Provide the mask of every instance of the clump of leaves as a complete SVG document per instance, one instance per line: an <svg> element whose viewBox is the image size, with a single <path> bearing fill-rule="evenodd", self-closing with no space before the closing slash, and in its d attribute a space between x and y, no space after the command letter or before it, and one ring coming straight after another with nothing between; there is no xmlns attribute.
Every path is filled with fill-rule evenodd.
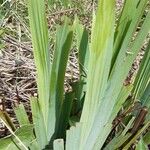
<svg viewBox="0 0 150 150"><path fill-rule="evenodd" d="M150 126L149 111L150 88L149 83L150 79L149 72L149 46L147 47L145 55L135 82L133 85L124 85L124 81L130 70L131 66L139 51L150 29L150 12L147 13L145 20L141 23L142 16L148 0L135 0L137 1L126 0L117 25L115 21L115 0L99 0L96 12L93 12L93 20L90 43L88 39L88 33L76 19L73 25L71 25L66 21L64 25L57 27L55 50L52 63L50 61L48 46L48 31L45 13L45 7L44 0L29 0L28 5L34 57L37 73L38 98L34 97L31 98L31 103L34 133L28 143L9 127L9 123L5 118L4 114L1 112L2 121L7 125L13 135L7 138L12 139L10 140L2 139L1 142L9 144L13 142L18 147L22 146L25 149L42 149L47 148L57 150L69 149L80 150L92 150L107 149L128 149L145 131ZM118 134L114 135L109 143L106 140L112 130L112 123L129 95L132 94L142 102L142 108L136 117L132 116L126 120L125 128L120 130ZM73 37L73 33L76 33L80 71L80 80L72 85L73 89L71 92L64 94L64 81L66 66ZM20 114L16 113L21 126L18 130L21 130L24 124L30 125L26 118L24 121L20 115L26 116L24 109L19 106ZM77 116L76 114L77 119L72 119L73 123L71 127L68 128L74 100L77 100L76 106ZM140 113L145 110L143 108L146 108L145 114L141 126L135 127L135 122L139 119L140 121ZM137 149L144 144L144 148L147 141L143 137L137 146ZM141 27L136 37L132 38L140 22ZM19 139L21 139L16 142L12 137ZM138 94L139 90L143 93Z"/></svg>

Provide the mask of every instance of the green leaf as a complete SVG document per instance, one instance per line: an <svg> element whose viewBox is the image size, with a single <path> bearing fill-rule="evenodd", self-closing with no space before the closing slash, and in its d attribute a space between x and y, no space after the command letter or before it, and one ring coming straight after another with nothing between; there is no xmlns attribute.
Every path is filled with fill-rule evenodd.
<svg viewBox="0 0 150 150"><path fill-rule="evenodd" d="M150 58L150 41L149 44L146 49L145 51L144 58L143 58L141 63L140 66L138 73L135 80L134 85L133 94L135 99L140 99L143 94L145 90L147 85L148 85L148 82L150 82L150 60L149 62Z"/></svg>
<svg viewBox="0 0 150 150"><path fill-rule="evenodd" d="M71 127L67 132L66 143L66 150L71 150L69 149L74 150L80 150L80 144L79 144L81 141L81 132L82 124L81 123L77 123L76 125Z"/></svg>
<svg viewBox="0 0 150 150"><path fill-rule="evenodd" d="M134 136L129 140L131 141L127 141L129 142L122 148L127 149L133 144L133 142L134 144L136 140L140 137L141 137L141 136L146 130L149 126L150 124L150 122L147 122Z"/></svg>
<svg viewBox="0 0 150 150"><path fill-rule="evenodd" d="M141 100L142 104L142 105L146 106L148 106L146 107L150 109L150 82L149 82L140 100Z"/></svg>
<svg viewBox="0 0 150 150"><path fill-rule="evenodd" d="M112 43L113 39L113 31L114 27L113 13L112 11L114 6L112 0L111 2L105 1L101 1L100 5L98 8L98 16L95 17L95 21L93 27L90 53L89 62L87 90L84 105L80 122L82 123L83 127L82 126L81 142L82 144L79 149L100 149L104 143L111 129L113 119L120 109L123 102L124 101L120 101L121 97L119 98L123 84L124 81L130 69L132 64L138 53L150 29L150 12L146 17L142 26L135 40L130 44L133 34L139 21L142 14L141 12L145 6L145 1L140 1L137 6L133 6L138 8L136 11L127 34L125 37L112 69L111 68L110 61L112 58L113 47ZM108 5L110 6L107 8L108 12L102 10ZM132 54L126 53L130 48ZM127 93L123 99L124 100L129 93ZM118 107L114 106L118 103ZM110 21L107 24L107 19ZM109 75L110 69L111 71Z"/></svg>
<svg viewBox="0 0 150 150"><path fill-rule="evenodd" d="M109 69L111 65L111 59L113 50L113 46L114 24L114 1L108 1L104 0L106 1L99 1L98 7L97 14L94 21L94 25L92 31L90 52L89 61L89 65L87 83L87 91L85 99L84 105L80 122L77 127L71 127L71 128L67 133L67 138L66 149L72 149L74 146L74 149L93 149L96 143L95 143L98 136L96 135L94 130L92 130L92 126L95 119L95 116L102 101L103 96L107 86L107 82L109 74ZM92 134L95 135L92 140L88 140L90 132L93 131ZM99 143L99 147L100 149L102 144L100 141ZM103 12L107 7L107 11ZM82 135L76 135L77 133ZM78 139L74 141L73 139Z"/></svg>
<svg viewBox="0 0 150 150"><path fill-rule="evenodd" d="M123 142L124 144L126 140L127 141L132 134L127 131L132 127L132 123L133 123L135 118L133 118L135 117L131 118L129 122L125 128L121 133L121 131L112 139L111 140L106 146L104 149L105 150L115 149L119 149L123 144Z"/></svg>
<svg viewBox="0 0 150 150"><path fill-rule="evenodd" d="M89 56L89 46L88 33L87 31L81 23L80 25L78 18L76 18L75 22L76 38L77 42L78 54L79 64L80 74L85 76L85 73L87 73L88 62Z"/></svg>
<svg viewBox="0 0 150 150"><path fill-rule="evenodd" d="M74 115L78 114L78 111L79 113L82 109L85 97L86 89L86 83L85 79L86 81L85 77L82 77L79 79L80 80L72 83L71 82L72 90L75 94L75 97L73 101L72 110L71 114L73 115L76 114Z"/></svg>
<svg viewBox="0 0 150 150"><path fill-rule="evenodd" d="M123 85L117 99L116 104L115 104L113 109L115 110L113 110L114 114L113 115L113 112L111 117L114 118L117 114L120 109L125 101L128 97L131 92L131 91L133 87L132 85L125 86Z"/></svg>
<svg viewBox="0 0 150 150"><path fill-rule="evenodd" d="M146 144L144 143L143 139L140 139L140 140L137 145L135 150L147 150L148 148Z"/></svg>
<svg viewBox="0 0 150 150"><path fill-rule="evenodd" d="M39 102L36 98L32 97L31 100L31 105L32 115L34 126L36 137L38 144L39 148L42 149L48 144L49 140L47 137L46 129L45 127L43 115L40 107L38 102Z"/></svg>
<svg viewBox="0 0 150 150"><path fill-rule="evenodd" d="M19 122L19 123L21 126L26 124L30 124L29 119L28 121L28 116L27 115L23 104L21 104L15 108L14 109L17 119Z"/></svg>
<svg viewBox="0 0 150 150"><path fill-rule="evenodd" d="M31 32L33 49L35 65L36 65L37 73L37 80L36 78L38 89L38 100L39 106L41 110L43 116L46 132L48 129L48 121L49 107L50 81L50 60L48 46L48 30L45 12L45 5L44 0L28 0L28 5L29 19Z"/></svg>
<svg viewBox="0 0 150 150"><path fill-rule="evenodd" d="M36 139L35 139L30 143L29 148L32 150L40 150L40 148L39 147Z"/></svg>
<svg viewBox="0 0 150 150"><path fill-rule="evenodd" d="M146 88L140 100L141 100L142 105L145 106L146 106L148 113L146 117L145 122L150 121L150 81Z"/></svg>
<svg viewBox="0 0 150 150"><path fill-rule="evenodd" d="M76 109L77 111L82 108L83 102L84 102L84 98L83 98L85 95L86 89L87 71L89 56L89 45L88 34L87 30L83 27L84 26L80 24L78 18L76 18L75 21L76 37L77 42L78 56L79 67L80 75L79 81L78 81L74 83L72 83L72 86L73 90L75 93L76 103L77 101Z"/></svg>
<svg viewBox="0 0 150 150"><path fill-rule="evenodd" d="M83 122L83 129L81 143L82 143L81 148L82 149L92 149L96 143L95 144L97 137L99 136L95 134L96 129L93 133L92 131L92 127L95 120L95 116L98 111L100 105L101 105L104 94L107 87L107 82L109 74L109 72L113 50L114 25L114 1L107 1L101 0L103 1L99 1L97 12L94 22L92 32L91 39L91 43L89 61L88 71L87 84L87 91L86 95L83 109L81 117L81 122ZM89 137L92 132L93 136L91 141ZM99 141L99 148L101 147L100 145L104 142ZM108 10L104 12L103 12L106 8ZM102 139L105 137L101 136L104 137L100 139ZM97 134L99 133L98 131Z"/></svg>
<svg viewBox="0 0 150 150"><path fill-rule="evenodd" d="M148 145L149 143L150 145L150 131L149 131L144 135L143 139L144 143Z"/></svg>
<svg viewBox="0 0 150 150"><path fill-rule="evenodd" d="M25 125L16 130L14 134L19 138L26 147L30 146L30 142L32 142L35 137L34 138L33 131L33 125ZM12 135L10 136L8 136L4 138L0 139L0 149L5 150L16 150L20 149L24 150L25 148L20 145L16 138Z"/></svg>
<svg viewBox="0 0 150 150"><path fill-rule="evenodd" d="M61 137L65 138L66 132L67 127L69 122L69 117L71 112L72 104L74 97L74 92L70 92L65 94L65 98L62 106L60 117L59 124L62 126L59 126L59 130L57 132L57 136L60 138Z"/></svg>
<svg viewBox="0 0 150 150"><path fill-rule="evenodd" d="M57 139L57 133L61 127L61 126L65 126L63 124L59 124L59 119L61 119L60 116L62 109L64 97L64 81L66 68L70 50L72 42L73 34L73 30L72 26L69 25L67 19L65 23L63 26L59 26L57 27L56 40L56 44L53 61L52 64L51 74L50 81L50 97L49 116L49 121L48 125L49 129L48 136L51 137L55 131L56 134L55 135Z"/></svg>
<svg viewBox="0 0 150 150"><path fill-rule="evenodd" d="M8 114L7 112L3 111L0 110L0 119L1 119L13 130L11 131L15 131L16 130L15 126L11 120L11 119Z"/></svg>
<svg viewBox="0 0 150 150"><path fill-rule="evenodd" d="M117 25L117 26L115 34L114 48L112 62L112 68L115 63L117 57L119 53L123 53L127 51L128 50L128 46L132 43L130 43L140 21L146 6L148 0L140 0L142 1L136 0L132 1L130 0L126 0L124 5L123 10L121 14L121 16Z"/></svg>
<svg viewBox="0 0 150 150"><path fill-rule="evenodd" d="M107 90L106 93L105 97L101 106L101 110L98 114L97 117L100 116L99 118L101 118L101 116L99 115L103 113L104 115L106 112L107 116L102 117L104 119L106 119L106 117L110 116L110 118L108 119L110 122L111 115L112 114L110 110L112 109L115 104L114 101L117 101L117 99L119 92L121 89L123 83L127 75L134 60L137 55L139 49L147 35L149 30L150 30L150 21L149 23L150 17L150 12L147 16L137 37L133 43L132 47L131 45L131 50L133 53L133 55L122 55L123 53L118 54L118 56L115 64L109 79L108 85L109 85ZM97 121L102 122L104 121L97 119ZM106 131L104 128L103 131ZM113 121L113 118L112 119Z"/></svg>
<svg viewBox="0 0 150 150"><path fill-rule="evenodd" d="M64 143L63 139L56 139L58 140L54 140L54 147L53 145L54 149L55 150L64 150Z"/></svg>
<svg viewBox="0 0 150 150"><path fill-rule="evenodd" d="M124 87L123 83L130 69L132 64L138 53L150 29L150 11L144 20L141 24L140 30L134 40L132 39L134 34L143 14L144 9L148 0L136 0L134 1L126 0L125 5L116 29L115 26L115 11L114 13L115 5L115 0L99 0L98 3L97 13L93 15L93 21L89 56L87 57L88 35L80 25L77 25L77 36L79 40L77 43L79 51L80 73L82 74L87 62L87 58L88 58L87 86L87 90L80 122L78 123L67 131L66 140L66 150L74 149L75 150L80 150L84 149L89 150L96 150L101 149L105 141L111 130L113 120L130 92L132 87ZM52 65L50 65L50 61L48 47L48 34L45 15L44 0L41 1L29 0L29 10L30 22L34 52L35 63L37 68L37 79L39 99L32 102L33 120L35 127L35 131L40 149L43 149L49 142L51 140L50 144L55 138L64 136L64 130L67 126L72 103L73 95L69 96L69 101L65 101L64 96L64 80L69 51L71 47L73 33L73 29L67 23L57 29L56 45ZM149 125L148 119L142 128L133 136L129 133L127 131L130 125L126 127L123 136L122 145L127 149L140 137ZM85 80L81 78L78 85L73 88L80 88L77 90L73 89L75 93L75 97L80 97L77 99L81 99L80 95L83 95L83 91L81 81ZM57 139L53 144L56 149L62 148L64 146L62 140L59 145ZM149 83L145 89L144 87L144 100L148 100ZM129 138L131 139L129 142L124 144ZM78 93L80 89L82 94ZM68 110L65 109L69 106ZM148 78L145 73L145 77Z"/></svg>
<svg viewBox="0 0 150 150"><path fill-rule="evenodd" d="M7 137L3 139L0 139L0 149L5 150L13 150L11 149L15 150L19 150L19 149L16 144L15 145L10 137Z"/></svg>

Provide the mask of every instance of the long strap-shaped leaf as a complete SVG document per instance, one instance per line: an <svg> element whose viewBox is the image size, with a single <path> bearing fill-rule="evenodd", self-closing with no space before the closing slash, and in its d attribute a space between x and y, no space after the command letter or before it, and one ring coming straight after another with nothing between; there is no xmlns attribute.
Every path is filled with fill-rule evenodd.
<svg viewBox="0 0 150 150"><path fill-rule="evenodd" d="M106 90L111 60L112 56L113 48L114 25L114 0L99 0L97 13L95 17L95 20L93 26L91 40L92 38L91 44L89 60L88 76L87 81L87 91L86 95L82 114L81 118L81 122L83 122L82 141L82 146L84 146L86 139L88 135L91 130L91 125L92 125L99 106L101 103L102 98L104 95L104 91ZM93 145L88 145L88 149L91 149Z"/></svg>
<svg viewBox="0 0 150 150"><path fill-rule="evenodd" d="M48 132L48 137L51 137L55 131L55 137L58 137L59 129L60 128L62 128L63 124L60 124L61 119L60 116L62 109L63 102L64 98L64 82L66 67L68 59L69 53L71 46L73 34L73 28L70 26L69 26L67 22L66 22L64 26L61 26L57 28L56 43L56 48L54 54L54 55L51 72L50 87L50 98L49 113Z"/></svg>
<svg viewBox="0 0 150 150"><path fill-rule="evenodd" d="M115 63L117 57L119 53L125 53L127 49L130 44L132 37L135 32L139 22L143 14L145 6L146 6L148 0L136 0L132 1L130 0L126 0L125 3L125 5L120 18L119 22L118 22L115 34L114 48L113 53L112 66L112 68Z"/></svg>
<svg viewBox="0 0 150 150"><path fill-rule="evenodd" d="M77 42L78 56L79 68L80 74L79 81L73 84L72 85L73 89L75 93L75 97L77 100L77 104L75 110L79 111L80 109L81 111L84 100L84 96L86 91L87 74L88 70L87 70L89 58L89 46L88 33L84 27L84 26L80 24L78 19L75 20L76 37Z"/></svg>
<svg viewBox="0 0 150 150"><path fill-rule="evenodd" d="M48 29L46 20L45 9L45 5L44 0L28 0L28 7L30 26L31 30L32 40L33 50L35 63L37 71L37 77L38 95L38 100L39 106L43 114L44 122L46 130L47 132L48 117L49 101L50 81L50 60L48 46Z"/></svg>
<svg viewBox="0 0 150 150"><path fill-rule="evenodd" d="M44 121L43 115L41 110L37 99L35 98L31 98L31 104L32 116L34 125L34 129L36 136L36 140L38 144L38 147L41 149L45 148L45 147L48 143L49 141L47 135L45 126Z"/></svg>
<svg viewBox="0 0 150 150"><path fill-rule="evenodd" d="M149 81L150 83L150 41L149 44L146 50L145 51L144 57L140 65L140 69L139 70L136 78L134 84L133 94L135 99L140 99L144 92L148 83Z"/></svg>
<svg viewBox="0 0 150 150"><path fill-rule="evenodd" d="M106 89L109 72L111 61L113 49L113 45L114 25L114 1L106 0L99 0L97 13L94 19L92 33L92 41L90 49L89 64L88 72L87 87L87 91L85 101L81 118L80 125L77 125L77 127L68 131L67 137L68 141L67 140L66 146L67 150L72 147L69 147L70 143L76 147L76 148L81 150L84 149L90 150L92 149L94 145L92 145L96 142L95 140L98 136L96 135L94 139L88 143L87 144L87 139L90 132L92 128L91 127L93 123L95 116L96 113L100 104L101 103L100 98L102 98ZM74 135L76 139L79 139L79 141L73 141L73 137ZM82 135L76 135L76 136L72 133L77 133ZM104 12L104 10L108 10Z"/></svg>

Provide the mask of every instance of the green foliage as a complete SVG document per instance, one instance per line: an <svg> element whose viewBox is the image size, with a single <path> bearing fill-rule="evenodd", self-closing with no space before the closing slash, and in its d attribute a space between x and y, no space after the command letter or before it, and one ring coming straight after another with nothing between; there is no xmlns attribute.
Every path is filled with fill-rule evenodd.
<svg viewBox="0 0 150 150"><path fill-rule="evenodd" d="M140 66L140 68L134 83L134 87L133 92L135 100L136 99L140 99L144 93L146 88L150 82L150 60L149 62L150 58L150 43L149 41L149 46L148 44L146 51L145 49L145 54ZM147 103L143 100L146 98L142 99L143 102L142 102L144 106L144 103Z"/></svg>
<svg viewBox="0 0 150 150"><path fill-rule="evenodd" d="M138 144L136 148L136 150L147 150L148 149L147 145L143 142L143 139L141 139Z"/></svg>
<svg viewBox="0 0 150 150"><path fill-rule="evenodd" d="M34 58L36 67L37 69L37 78L38 94L39 98L38 102L43 115L45 126L45 127L47 131L48 117L49 97L50 79L50 61L48 47L48 31L46 18L45 13L45 7L44 0L39 1L35 0L29 0L28 2L28 6L30 25L32 38Z"/></svg>
<svg viewBox="0 0 150 150"><path fill-rule="evenodd" d="M143 140L146 145L147 143L147 146L150 142L150 132L147 132L144 136Z"/></svg>
<svg viewBox="0 0 150 150"><path fill-rule="evenodd" d="M66 18L64 24L57 27L53 58L52 63L50 62L48 30L45 12L45 5L44 0L28 0L28 5L29 19L31 32L34 57L37 73L36 79L38 88L38 97L31 97L31 108L32 112L33 126L29 123L29 121L23 105L19 105L15 110L16 116L20 124L19 135L16 130L9 117L3 112L0 114L3 121L10 130L12 135L8 138L1 140L2 145L7 147L11 144L16 148L22 146L25 150L27 146L31 149L35 149L74 150L98 150L102 148L107 149L128 149L147 129L150 123L149 112L139 128L133 134L134 124L139 115L133 115L132 113L130 118L126 119L125 128L119 130L118 134L111 138L111 140L108 144L107 139L112 130L112 123L115 118L130 94L139 99L142 103L141 107L146 106L149 111L150 76L149 72L150 64L149 59L150 55L149 46L147 47L144 58L141 64L140 68L133 85L124 86L124 82L137 55L150 29L150 13L149 11L142 23L141 19L148 0L126 0L118 22L115 22L115 0L99 0L97 10L93 12L93 17L91 37L76 17L73 26ZM65 93L64 89L65 73L70 50L73 40L75 36L78 52L78 59L80 75L78 81L71 84L72 88L71 92ZM150 139L148 134L137 144L137 149L144 149L146 141ZM141 27L136 36L133 36L140 22ZM24 129L25 126L30 126L34 128L36 138L34 136L32 128ZM27 135L30 137L26 141ZM20 140L23 144L19 145ZM75 99L77 102L74 106Z"/></svg>
<svg viewBox="0 0 150 150"><path fill-rule="evenodd" d="M62 103L66 103L64 99L64 84L65 72L67 64L69 53L71 46L73 34L73 28L67 24L69 23L67 21L64 26L59 26L56 35L56 43L53 61L52 64L51 74L50 85L50 104L49 115L50 113L49 120L49 127L50 131L52 130L52 126L53 126L53 130L55 130L55 137L59 137L59 135L57 135L59 131L59 128L63 128L61 127L65 125L59 123L60 120L61 122L61 116L60 116L63 110L64 104ZM70 106L69 105L68 107L69 108ZM51 122L55 121L54 122L54 123ZM51 134L50 136L52 136ZM68 103L70 105L71 103L70 104Z"/></svg>
<svg viewBox="0 0 150 150"><path fill-rule="evenodd" d="M63 139L58 139L54 141L54 146L53 146L55 150L64 150L64 143Z"/></svg>
<svg viewBox="0 0 150 150"><path fill-rule="evenodd" d="M23 104L21 104L17 107L16 107L14 111L15 111L15 113L20 125L22 126L23 125L30 124L28 118L28 116L27 115L24 107Z"/></svg>
<svg viewBox="0 0 150 150"><path fill-rule="evenodd" d="M6 150L5 149L9 150L13 149L14 150L22 149L23 150L27 150L30 146L34 138L33 131L33 125L25 125L15 131L15 137L14 135L8 136L2 139L0 139L0 144L1 142L0 149Z"/></svg>

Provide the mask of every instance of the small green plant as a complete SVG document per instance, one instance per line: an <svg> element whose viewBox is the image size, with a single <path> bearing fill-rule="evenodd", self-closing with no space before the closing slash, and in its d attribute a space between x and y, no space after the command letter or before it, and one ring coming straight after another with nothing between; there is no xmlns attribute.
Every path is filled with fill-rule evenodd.
<svg viewBox="0 0 150 150"><path fill-rule="evenodd" d="M8 116L6 112L0 112L1 120L10 131L11 135L0 140L0 149L24 149L39 150L44 149L65 150L80 150L119 149L128 149L136 140L140 138L139 142L136 149L140 149L140 147L146 147L149 141L149 132L142 137L143 134L150 124L149 112L150 96L150 60L150 43L145 51L145 55L133 85L125 85L124 82L139 51L150 30L150 12L147 13L145 19L141 22L142 16L149 0L126 0L118 22L115 21L115 0L99 0L96 12L93 12L93 21L91 33L91 38L90 43L88 33L76 18L72 25L66 20L63 26L57 26L55 49L52 64L50 61L48 34L48 30L45 12L45 5L44 0L28 0L28 9L33 48L34 57L37 73L38 97L31 97L31 108L33 124L29 123L27 115L22 104L14 109L18 120L20 124L20 128L16 129ZM124 103L131 93L133 103L138 99L141 103L141 111L145 111L145 115L139 127L135 129L135 123L140 113L133 115L134 112L131 113L130 117L123 119L125 127L120 129L118 133L112 136L110 141L107 136L111 135L113 121L122 107L125 107ZM79 81L72 84L72 91L64 94L64 83L66 67L74 33L77 41L80 75ZM140 23L141 28L135 37L134 34ZM75 113L71 116L74 107L75 107ZM75 99L77 104L74 106ZM126 106L129 110L129 105Z"/></svg>

